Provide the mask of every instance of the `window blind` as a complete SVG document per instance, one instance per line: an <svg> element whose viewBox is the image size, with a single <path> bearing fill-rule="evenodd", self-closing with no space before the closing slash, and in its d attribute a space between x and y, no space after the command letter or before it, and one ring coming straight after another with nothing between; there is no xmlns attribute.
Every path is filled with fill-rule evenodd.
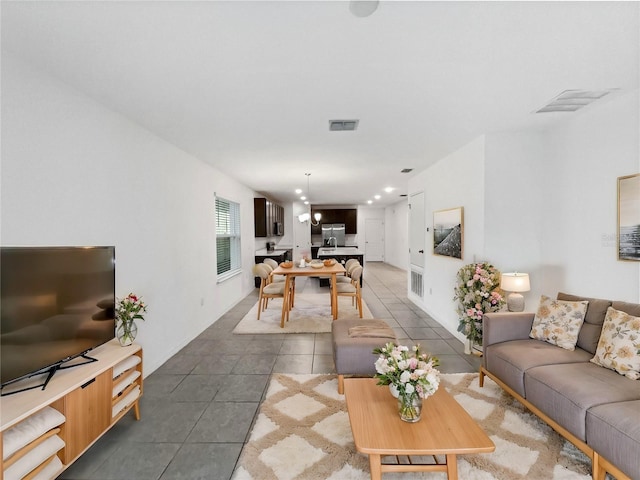
<svg viewBox="0 0 640 480"><path fill-rule="evenodd" d="M240 204L218 197L216 197L215 207L216 217L216 239L217 267L218 281L236 273L241 270L240 239Z"/></svg>

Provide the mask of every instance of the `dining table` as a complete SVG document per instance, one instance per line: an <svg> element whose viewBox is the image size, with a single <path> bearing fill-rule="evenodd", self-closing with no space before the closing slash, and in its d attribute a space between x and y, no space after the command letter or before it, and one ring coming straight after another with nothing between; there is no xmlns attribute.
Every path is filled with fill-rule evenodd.
<svg viewBox="0 0 640 480"><path fill-rule="evenodd" d="M323 265L318 268L311 267L307 262L304 267L299 264L293 264L293 266L287 268L280 265L272 271L272 275L285 275L285 280L284 297L283 302L280 328L284 328L285 320L288 316L290 308L294 306L295 294L295 276L315 276L324 277L329 276L331 279L331 291L330 295L331 307L331 312L333 320L338 319L338 307L336 283L336 278L338 274L345 275L347 270L341 263L337 262L332 265L328 266Z"/></svg>

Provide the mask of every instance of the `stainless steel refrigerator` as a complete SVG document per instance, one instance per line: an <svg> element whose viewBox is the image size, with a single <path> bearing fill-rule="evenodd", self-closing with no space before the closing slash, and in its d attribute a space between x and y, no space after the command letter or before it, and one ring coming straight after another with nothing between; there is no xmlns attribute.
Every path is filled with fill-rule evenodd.
<svg viewBox="0 0 640 480"><path fill-rule="evenodd" d="M322 224L322 242L323 246L345 247L345 224L341 223L339 224Z"/></svg>

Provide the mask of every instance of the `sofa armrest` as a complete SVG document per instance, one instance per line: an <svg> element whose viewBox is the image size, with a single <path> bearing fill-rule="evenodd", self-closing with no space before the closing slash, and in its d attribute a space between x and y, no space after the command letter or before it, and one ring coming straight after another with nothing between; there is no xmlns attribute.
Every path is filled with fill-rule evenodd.
<svg viewBox="0 0 640 480"><path fill-rule="evenodd" d="M532 326L535 314L530 312L496 312L483 314L483 348L498 343L514 340L519 340L528 339Z"/></svg>

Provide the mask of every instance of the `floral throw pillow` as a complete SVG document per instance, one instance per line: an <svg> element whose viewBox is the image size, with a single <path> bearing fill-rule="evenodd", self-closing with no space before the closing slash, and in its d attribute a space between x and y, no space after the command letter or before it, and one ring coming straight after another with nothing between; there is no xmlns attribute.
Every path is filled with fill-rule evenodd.
<svg viewBox="0 0 640 480"><path fill-rule="evenodd" d="M631 379L636 380L640 378L640 317L635 317L609 306L604 322L595 355L591 361L596 364L613 370Z"/></svg>
<svg viewBox="0 0 640 480"><path fill-rule="evenodd" d="M584 320L588 304L588 301L566 301L556 300L546 296L542 295L538 309L534 319L530 334L530 338L541 340L568 350L575 350L579 332Z"/></svg>

